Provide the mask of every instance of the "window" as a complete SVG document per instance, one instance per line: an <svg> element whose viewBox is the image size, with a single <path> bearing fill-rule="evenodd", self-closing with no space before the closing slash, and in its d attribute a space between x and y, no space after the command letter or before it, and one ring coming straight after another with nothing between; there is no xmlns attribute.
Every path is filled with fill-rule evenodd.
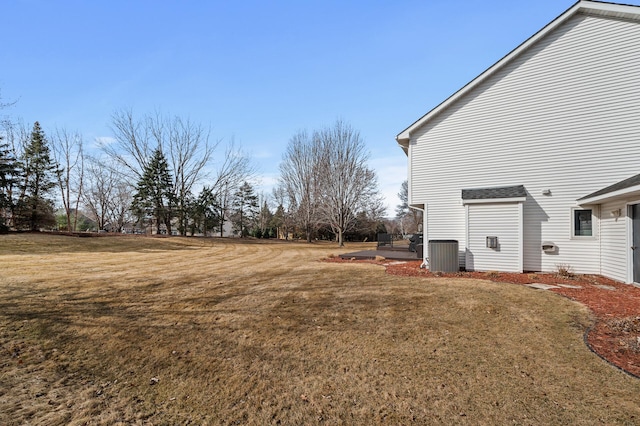
<svg viewBox="0 0 640 426"><path fill-rule="evenodd" d="M593 228L592 209L574 209L573 212L573 236L584 236L593 237Z"/></svg>

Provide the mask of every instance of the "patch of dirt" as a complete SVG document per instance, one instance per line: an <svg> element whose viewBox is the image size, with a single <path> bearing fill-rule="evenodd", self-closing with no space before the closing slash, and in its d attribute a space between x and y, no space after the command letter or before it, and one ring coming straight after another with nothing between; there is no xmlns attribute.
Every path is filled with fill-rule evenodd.
<svg viewBox="0 0 640 426"><path fill-rule="evenodd" d="M428 278L471 278L525 285L537 283L558 286L549 290L584 304L595 314L595 325L587 332L586 341L592 350L607 361L640 379L640 288L615 281L601 276L572 274L562 275L551 273L508 273L492 271L484 272L434 273L420 267L421 261L398 262L365 260L358 261L333 258L327 260L333 262L354 262L378 264L384 266L389 274L403 276L416 276Z"/></svg>

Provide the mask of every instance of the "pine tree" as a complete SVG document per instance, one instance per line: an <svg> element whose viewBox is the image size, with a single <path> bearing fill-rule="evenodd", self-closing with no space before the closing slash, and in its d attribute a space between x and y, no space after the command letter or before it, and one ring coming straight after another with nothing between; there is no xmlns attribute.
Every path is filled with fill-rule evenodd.
<svg viewBox="0 0 640 426"><path fill-rule="evenodd" d="M29 142L25 148L22 156L23 170L23 178L20 188L21 192L16 209L16 226L29 229L35 231L42 227L54 226L56 222L53 212L53 201L49 198L51 190L55 187L56 183L55 179L56 167L50 156L50 150L44 133L40 126L39 122L35 122L33 128Z"/></svg>
<svg viewBox="0 0 640 426"><path fill-rule="evenodd" d="M171 221L174 216L175 201L173 193L173 179L169 170L167 160L159 147L154 152L150 161L144 170L141 179L137 182L136 192L133 197L132 210L137 219L143 221L150 217L156 224L156 232L161 234L161 225L164 224L166 228L167 234L171 235Z"/></svg>
<svg viewBox="0 0 640 426"><path fill-rule="evenodd" d="M258 219L258 226L256 232L257 235L258 231L261 238L268 238L272 235L271 229L271 225L273 214L270 210L268 204L266 200L264 200L259 212Z"/></svg>
<svg viewBox="0 0 640 426"><path fill-rule="evenodd" d="M277 208L273 216L272 215L270 226L274 229L276 238L283 238L288 239L288 233L286 217L286 213L283 205L281 203Z"/></svg>
<svg viewBox="0 0 640 426"><path fill-rule="evenodd" d="M13 192L18 182L18 178L20 174L19 165L8 144L2 142L2 136L0 136L0 232L4 232L8 231L8 219L13 216L14 206Z"/></svg>
<svg viewBox="0 0 640 426"><path fill-rule="evenodd" d="M234 195L233 205L235 212L233 220L236 229L242 238L249 235L249 223L253 222L258 212L258 198L253 188L246 180Z"/></svg>
<svg viewBox="0 0 640 426"><path fill-rule="evenodd" d="M219 226L220 221L219 214L219 208L218 203L212 189L208 187L204 187L198 197L192 200L188 203L189 225L192 235L201 231L206 238L207 232Z"/></svg>

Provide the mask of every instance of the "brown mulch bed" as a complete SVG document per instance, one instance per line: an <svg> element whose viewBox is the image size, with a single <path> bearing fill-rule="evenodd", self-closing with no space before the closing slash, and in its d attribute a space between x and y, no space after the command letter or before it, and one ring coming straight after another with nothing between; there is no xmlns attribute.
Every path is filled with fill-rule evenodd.
<svg viewBox="0 0 640 426"><path fill-rule="evenodd" d="M384 265L388 274L404 276L417 276L433 278L473 278L524 285L536 283L554 285L560 284L579 288L564 287L554 288L549 290L584 304L595 314L595 324L585 333L585 341L591 350L610 363L633 376L640 378L640 288L622 283L598 275L578 275L568 274L563 276L550 273L523 273L483 272L433 273L425 269L420 269L421 261L391 262L385 260L369 261L356 261ZM329 259L335 262L354 262L353 260Z"/></svg>

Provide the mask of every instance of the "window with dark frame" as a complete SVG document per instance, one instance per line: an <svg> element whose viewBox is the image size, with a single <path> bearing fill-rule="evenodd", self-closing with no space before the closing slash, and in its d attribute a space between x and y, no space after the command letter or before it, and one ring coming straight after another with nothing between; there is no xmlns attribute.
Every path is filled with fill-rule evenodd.
<svg viewBox="0 0 640 426"><path fill-rule="evenodd" d="M591 209L577 209L573 211L574 232L573 233L574 236L593 236L592 211Z"/></svg>

